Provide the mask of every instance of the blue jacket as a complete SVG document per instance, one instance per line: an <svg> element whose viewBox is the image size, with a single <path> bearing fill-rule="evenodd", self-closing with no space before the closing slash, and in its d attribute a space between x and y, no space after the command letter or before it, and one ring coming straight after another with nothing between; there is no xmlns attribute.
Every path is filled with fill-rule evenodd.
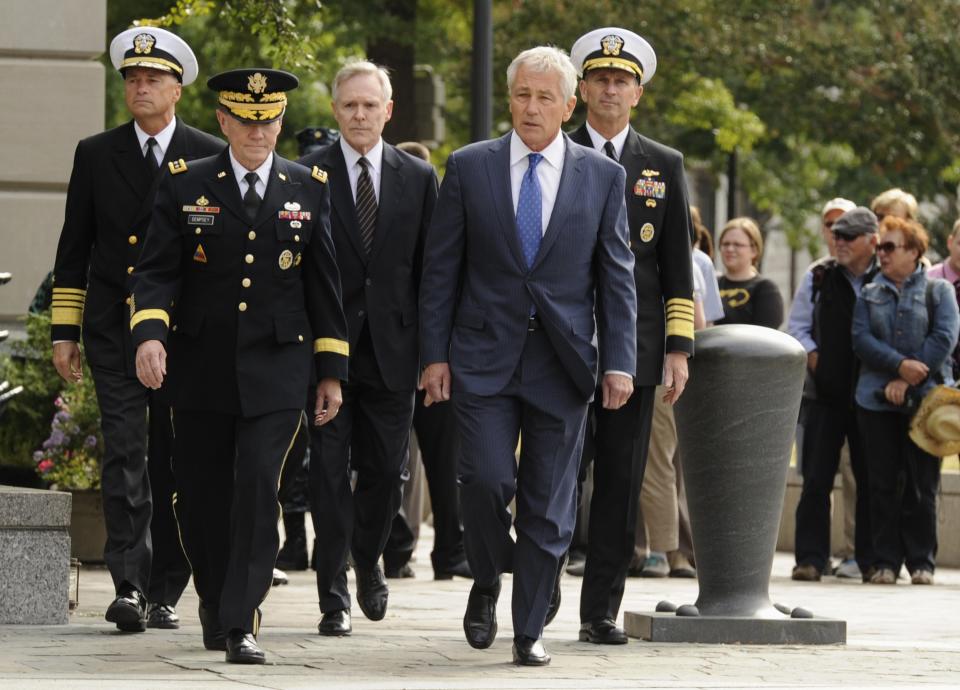
<svg viewBox="0 0 960 690"><path fill-rule="evenodd" d="M957 340L960 318L953 288L946 280L931 279L931 299L934 324L929 324L926 292L928 280L924 269L921 265L898 290L893 282L881 274L862 289L855 308L852 331L854 349L862 362L856 393L856 401L859 406L872 411L904 411L880 398L888 381L898 378L898 367L904 359L918 359L928 365L931 375L912 392L917 400L938 383L952 384L950 355Z"/></svg>

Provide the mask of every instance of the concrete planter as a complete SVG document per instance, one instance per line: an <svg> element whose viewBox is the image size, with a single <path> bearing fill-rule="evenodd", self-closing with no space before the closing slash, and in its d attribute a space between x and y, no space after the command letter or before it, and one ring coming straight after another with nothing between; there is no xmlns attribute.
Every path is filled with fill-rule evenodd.
<svg viewBox="0 0 960 690"><path fill-rule="evenodd" d="M99 490L77 490L72 492L73 499L72 503L71 522L69 529L71 541L71 556L78 559L84 564L95 564L104 562L104 548L106 541L106 533L101 494Z"/></svg>

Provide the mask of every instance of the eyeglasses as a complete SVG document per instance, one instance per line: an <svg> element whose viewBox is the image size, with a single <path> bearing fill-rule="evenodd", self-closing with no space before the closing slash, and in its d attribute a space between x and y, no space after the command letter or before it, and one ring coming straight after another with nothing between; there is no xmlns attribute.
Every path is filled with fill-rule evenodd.
<svg viewBox="0 0 960 690"><path fill-rule="evenodd" d="M878 244L877 249L878 252L891 253L897 249L906 246L902 244L897 244L891 241L888 241Z"/></svg>
<svg viewBox="0 0 960 690"><path fill-rule="evenodd" d="M747 243L729 242L721 242L720 245L721 250L727 249L736 250L748 248L753 245Z"/></svg>
<svg viewBox="0 0 960 690"><path fill-rule="evenodd" d="M862 235L858 233L852 233L841 231L833 231L833 235L836 240L841 240L845 242L852 242Z"/></svg>

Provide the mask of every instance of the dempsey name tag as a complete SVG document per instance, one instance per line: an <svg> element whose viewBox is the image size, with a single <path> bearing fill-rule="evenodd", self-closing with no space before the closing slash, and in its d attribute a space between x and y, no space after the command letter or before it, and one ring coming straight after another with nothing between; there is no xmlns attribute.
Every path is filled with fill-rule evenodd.
<svg viewBox="0 0 960 690"><path fill-rule="evenodd" d="M193 225L205 225L210 226L214 225L214 216L209 214L190 214L188 217L188 224Z"/></svg>

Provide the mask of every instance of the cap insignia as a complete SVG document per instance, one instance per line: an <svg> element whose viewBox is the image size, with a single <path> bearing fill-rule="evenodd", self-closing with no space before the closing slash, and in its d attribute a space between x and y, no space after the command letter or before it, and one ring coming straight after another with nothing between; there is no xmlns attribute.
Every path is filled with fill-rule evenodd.
<svg viewBox="0 0 960 690"><path fill-rule="evenodd" d="M136 54L142 54L146 55L150 54L153 47L156 42L155 37L147 33L142 33L134 36L134 50Z"/></svg>
<svg viewBox="0 0 960 690"><path fill-rule="evenodd" d="M624 44L624 40L620 37L616 35L606 35L601 40L601 45L604 55L618 56Z"/></svg>
<svg viewBox="0 0 960 690"><path fill-rule="evenodd" d="M255 94L259 94L263 93L267 86L267 78L259 72L252 74L248 79L248 90Z"/></svg>
<svg viewBox="0 0 960 690"><path fill-rule="evenodd" d="M196 205L199 206L205 206L209 205L209 200L203 195L196 200Z"/></svg>

